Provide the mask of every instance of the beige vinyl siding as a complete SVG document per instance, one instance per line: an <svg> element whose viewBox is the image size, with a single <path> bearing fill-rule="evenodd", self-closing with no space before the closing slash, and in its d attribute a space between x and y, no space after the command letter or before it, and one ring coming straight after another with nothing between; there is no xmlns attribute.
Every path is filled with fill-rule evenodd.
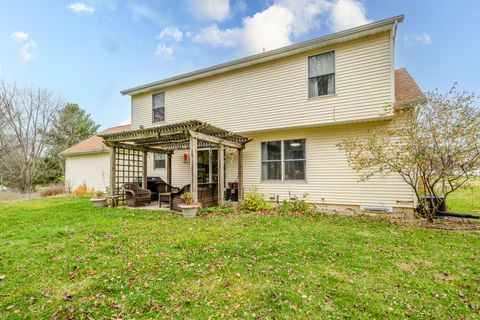
<svg viewBox="0 0 480 320"><path fill-rule="evenodd" d="M298 127L356 121L385 116L384 109L385 104L392 102L392 62L390 33L386 32L381 34L314 51L203 79L158 90L165 91L166 123L195 119L201 120L235 132L252 132L279 128ZM308 98L308 56L335 49L336 63L336 95ZM141 125L147 127L152 126L152 95L158 91L137 95L132 97L132 128L137 129Z"/></svg>
<svg viewBox="0 0 480 320"><path fill-rule="evenodd" d="M364 136L371 130L377 129L383 126L391 125L391 122L382 121L367 123L305 129L286 130L250 135L254 140L246 145L244 156L244 183L245 191L256 189L267 198L271 195L279 195L281 201L289 198L289 193L303 199L303 194L309 194L304 200L315 203L334 205L352 205L402 207L411 208L413 204L413 194L411 189L399 176L391 175L385 178L375 178L365 182L359 182L359 175L348 166L344 152L340 151L336 145L347 135ZM261 181L261 142L266 141L293 139L302 139L306 139L306 181Z"/></svg>
<svg viewBox="0 0 480 320"><path fill-rule="evenodd" d="M109 153L96 153L94 154L74 155L65 157L65 179L66 187L73 190L81 184L86 183L87 187L103 191L110 185L110 158Z"/></svg>
<svg viewBox="0 0 480 320"><path fill-rule="evenodd" d="M294 195L309 202L328 205L361 206L381 206L403 208L412 208L414 199L413 191L399 176L393 175L383 178L374 178L365 182L359 182L359 175L348 166L344 152L340 151L337 146L341 139L349 135L360 137L367 135L370 131L395 125L397 121L378 121L358 124L349 124L323 127L283 130L279 130L249 135L254 140L247 144L244 153L244 191L257 190L267 199L272 195L279 195L280 202L289 198L289 194ZM288 140L289 139L306 139L306 181L261 181L261 141ZM189 162L184 163L183 156L186 151L176 151L172 158L172 185L180 187L190 183L190 171ZM227 149L226 158L227 182L235 182L237 178L237 154L235 150ZM304 193L309 194L303 199Z"/></svg>

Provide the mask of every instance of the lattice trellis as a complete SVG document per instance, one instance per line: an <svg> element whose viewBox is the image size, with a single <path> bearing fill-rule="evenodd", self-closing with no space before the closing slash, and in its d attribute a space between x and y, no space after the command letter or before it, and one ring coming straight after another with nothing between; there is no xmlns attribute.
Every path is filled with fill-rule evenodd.
<svg viewBox="0 0 480 320"><path fill-rule="evenodd" d="M142 178L143 166L143 152L138 150L133 150L117 147L114 148L116 149L115 156L115 194L119 196L119 204L125 204L125 193L123 190L123 185L128 182L141 183Z"/></svg>

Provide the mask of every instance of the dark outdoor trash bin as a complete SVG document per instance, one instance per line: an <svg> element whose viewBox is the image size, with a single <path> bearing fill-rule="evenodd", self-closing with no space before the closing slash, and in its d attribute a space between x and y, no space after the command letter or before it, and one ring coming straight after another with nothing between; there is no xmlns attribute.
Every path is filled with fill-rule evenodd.
<svg viewBox="0 0 480 320"><path fill-rule="evenodd" d="M445 212L443 211L446 211L446 205L444 197L440 195L435 196L425 196L424 199L426 199L428 204L429 209L433 209L433 207L431 199L434 199L433 202L436 205L440 204L437 209L437 213L439 211Z"/></svg>

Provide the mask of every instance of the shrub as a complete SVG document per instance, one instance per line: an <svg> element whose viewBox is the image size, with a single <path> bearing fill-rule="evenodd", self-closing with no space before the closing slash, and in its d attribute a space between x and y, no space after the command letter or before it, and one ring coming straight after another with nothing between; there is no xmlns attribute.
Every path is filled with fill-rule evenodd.
<svg viewBox="0 0 480 320"><path fill-rule="evenodd" d="M280 214L293 214L312 215L314 212L313 206L303 200L298 200L290 201L284 200L281 205L277 207L277 212Z"/></svg>
<svg viewBox="0 0 480 320"><path fill-rule="evenodd" d="M194 204L194 200L193 193L191 192L184 192L180 197L181 201L182 200L185 205L192 205Z"/></svg>
<svg viewBox="0 0 480 320"><path fill-rule="evenodd" d="M104 192L99 190L100 191L97 191L95 195L97 199L101 199L105 197L105 193Z"/></svg>
<svg viewBox="0 0 480 320"><path fill-rule="evenodd" d="M40 195L42 197L52 196L65 193L65 188L63 184L56 184L45 187L41 190Z"/></svg>
<svg viewBox="0 0 480 320"><path fill-rule="evenodd" d="M93 188L87 188L87 187L86 183L82 183L84 184L79 185L73 192L74 195L80 197L92 197L95 193L95 189Z"/></svg>
<svg viewBox="0 0 480 320"><path fill-rule="evenodd" d="M242 210L246 212L268 212L272 210L272 205L267 201L259 194L258 194L256 190L246 193L245 198L242 204Z"/></svg>

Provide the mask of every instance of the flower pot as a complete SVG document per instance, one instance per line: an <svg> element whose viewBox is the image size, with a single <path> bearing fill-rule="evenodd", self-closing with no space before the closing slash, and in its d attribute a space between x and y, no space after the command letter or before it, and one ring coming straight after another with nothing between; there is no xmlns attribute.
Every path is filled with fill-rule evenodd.
<svg viewBox="0 0 480 320"><path fill-rule="evenodd" d="M95 198L92 198L91 201L93 205L93 207L98 208L105 208L106 206L106 199L104 198L99 199Z"/></svg>
<svg viewBox="0 0 480 320"><path fill-rule="evenodd" d="M184 217L189 217L187 218L195 217L197 213L199 206L200 205L197 204L193 205L180 205L181 210L182 208L182 213Z"/></svg>

